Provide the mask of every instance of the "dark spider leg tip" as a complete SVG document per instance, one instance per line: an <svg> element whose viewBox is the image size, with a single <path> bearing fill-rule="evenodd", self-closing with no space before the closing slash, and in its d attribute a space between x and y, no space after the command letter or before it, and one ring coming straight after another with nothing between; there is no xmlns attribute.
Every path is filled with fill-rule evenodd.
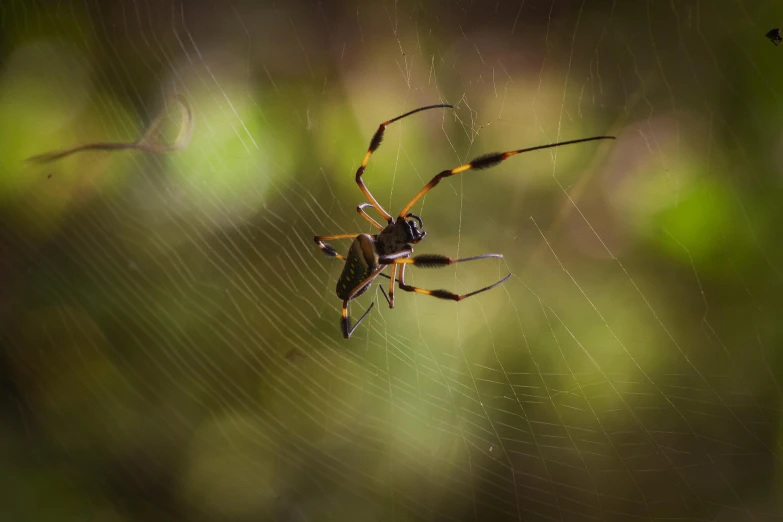
<svg viewBox="0 0 783 522"><path fill-rule="evenodd" d="M328 245L324 245L321 247L325 255L326 255L330 257L335 257L338 255L336 251L330 246Z"/></svg>
<svg viewBox="0 0 783 522"><path fill-rule="evenodd" d="M388 304L391 306L391 301L387 293L383 287L383 285L379 284L379 287L385 298Z"/></svg>
<svg viewBox="0 0 783 522"><path fill-rule="evenodd" d="M499 281L489 286L473 292L466 294L462 297L463 299L472 296L492 289L506 282L509 278L513 277L511 273L506 276L506 277Z"/></svg>
<svg viewBox="0 0 783 522"><path fill-rule="evenodd" d="M463 258L456 259L454 262L462 262L481 259L490 258L503 258L503 254L487 253L489 254L484 254Z"/></svg>
<svg viewBox="0 0 783 522"><path fill-rule="evenodd" d="M350 328L350 316L343 318L341 316L341 328L344 338L348 339L363 321L367 316L373 308L375 303L373 301L368 308L358 321Z"/></svg>
<svg viewBox="0 0 783 522"><path fill-rule="evenodd" d="M379 127L372 139L370 144L369 151L371 153L376 151L382 142L385 129L387 126L406 117L422 111L438 108L455 108L451 105L447 104L437 104L417 108L387 121L383 122Z"/></svg>

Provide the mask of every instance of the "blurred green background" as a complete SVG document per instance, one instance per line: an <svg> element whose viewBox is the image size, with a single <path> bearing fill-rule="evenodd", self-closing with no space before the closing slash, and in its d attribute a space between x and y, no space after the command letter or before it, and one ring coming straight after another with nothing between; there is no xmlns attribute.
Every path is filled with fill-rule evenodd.
<svg viewBox="0 0 783 522"><path fill-rule="evenodd" d="M0 426L0 520L17 521L624 520L781 520L783 516L783 441L781 416L783 264L781 196L783 192L783 52L763 36L783 19L776 1L515 1L45 2L11 1L0 3L0 366L3 387ZM354 319L374 300L376 308L348 342L339 335L340 301L333 292L342 265L314 248L313 235L373 231L354 211L363 200L353 176L379 123L419 106L450 102L456 109L427 111L391 125L364 178L373 193L394 215L434 174L482 154L607 133L618 139L517 156L490 170L467 172L443 182L415 207L429 235L415 250L461 257L496 251L505 257L436 270L408 269L409 283L467 293L513 273L507 284L457 304L398 291L391 311L376 287L351 305ZM134 141L158 114L168 115L172 134L179 117L171 95L187 99L196 123L189 147L173 153L83 152L46 165L24 162L29 156L92 142Z"/></svg>

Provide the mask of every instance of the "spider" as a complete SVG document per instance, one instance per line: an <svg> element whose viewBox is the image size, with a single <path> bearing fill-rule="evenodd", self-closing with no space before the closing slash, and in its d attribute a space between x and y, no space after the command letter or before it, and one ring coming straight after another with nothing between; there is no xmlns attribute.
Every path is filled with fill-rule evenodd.
<svg viewBox="0 0 783 522"><path fill-rule="evenodd" d="M426 235L422 219L409 211L417 201L433 188L444 178L470 170L479 170L493 167L510 157L525 152L596 140L616 139L612 136L598 136L498 153L480 155L468 163L449 170L442 171L433 178L403 207L396 219L380 205L363 182L362 177L371 156L380 146L387 126L415 113L436 108L453 108L452 104L439 104L418 108L382 123L371 139L368 150L355 175L355 181L369 202L357 205L357 212L381 232L377 234L344 234L315 236L314 241L326 255L346 262L336 285L337 296L343 300L342 309L341 328L344 338L348 339L367 316L374 306L374 301L352 327L348 311L349 302L365 293L379 274L390 280L388 294L381 288L390 308L394 308L394 285L396 276L400 290L432 296L437 298L458 301L492 289L508 280L511 274L489 286L464 294L456 294L446 290L430 290L405 284L405 270L408 264L425 268L436 268L456 263L488 258L502 258L502 254L485 254L462 258L453 258L436 254L419 255L412 257L414 245L420 242ZM345 257L324 241L351 239L352 243ZM387 222L385 228L364 211L366 207L373 207ZM381 273L386 267L391 267L391 277Z"/></svg>

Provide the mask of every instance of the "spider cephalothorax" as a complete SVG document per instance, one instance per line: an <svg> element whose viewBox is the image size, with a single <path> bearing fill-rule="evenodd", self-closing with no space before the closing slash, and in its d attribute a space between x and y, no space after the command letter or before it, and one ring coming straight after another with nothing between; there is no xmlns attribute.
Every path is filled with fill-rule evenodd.
<svg viewBox="0 0 783 522"><path fill-rule="evenodd" d="M408 212L415 203L444 178L469 170L478 170L492 167L512 156L524 152L595 140L615 139L611 136L599 136L498 153L483 154L465 165L440 172L412 198L395 219L392 215L386 212L365 186L362 176L373 152L380 146L386 127L390 124L414 113L435 108L454 108L450 105L433 105L416 109L381 124L371 140L369 148L356 174L356 183L370 203L359 204L357 212L380 232L374 235L364 234L343 234L314 237L316 244L328 255L345 261L343 271L336 285L337 296L343 300L341 326L344 338L349 338L373 307L374 302L352 327L348 311L349 301L365 293L376 276L383 275L390 279L388 295L384 293L390 308L394 308L394 289L395 277L401 290L457 301L488 290L505 282L511 274L491 285L466 294L458 295L446 290L430 290L407 285L404 276L407 264L422 267L440 267L455 263L493 257L500 258L502 254L486 254L463 258L453 258L434 254L413 256L413 245L421 241L426 235L421 217ZM353 240L346 257L341 255L325 241L349 238ZM363 210L371 205L388 222L385 228ZM386 276L380 272L391 266L391 276Z"/></svg>
<svg viewBox="0 0 783 522"><path fill-rule="evenodd" d="M422 240L427 233L419 228L420 225L423 229L423 224L420 218L412 214L408 214L403 218L391 221L377 236L376 240L379 253L383 255L398 252L412 244L416 244ZM409 219L414 217L416 221Z"/></svg>

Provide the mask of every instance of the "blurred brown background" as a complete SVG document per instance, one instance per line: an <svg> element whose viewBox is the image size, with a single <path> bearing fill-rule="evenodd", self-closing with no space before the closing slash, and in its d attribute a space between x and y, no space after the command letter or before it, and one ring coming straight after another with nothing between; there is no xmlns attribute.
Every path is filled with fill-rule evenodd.
<svg viewBox="0 0 783 522"><path fill-rule="evenodd" d="M535 0L496 1L78 2L0 3L0 369L3 385L0 427L0 520L26 521L612 520L780 520L783 516L781 405L783 310L782 184L783 54L763 34L783 21L779 3L769 1ZM312 235L373 231L354 211L363 200L353 176L379 123L416 107L450 102L456 109L427 111L391 125L364 178L376 197L394 214L435 174L481 154L602 134L619 138L517 156L490 170L467 172L443 182L415 207L429 233L416 252L464 256L496 251L505 257L436 270L408 269L409 282L466 293L512 273L507 284L457 304L399 291L392 311L376 287L351 305L354 319L374 300L376 308L349 341L341 339L335 286L342 265L315 249ZM158 114L166 115L162 140L176 134L179 114L171 96L186 98L196 121L188 148L168 154L87 151L44 165L23 161L32 155L92 142L135 141Z"/></svg>

